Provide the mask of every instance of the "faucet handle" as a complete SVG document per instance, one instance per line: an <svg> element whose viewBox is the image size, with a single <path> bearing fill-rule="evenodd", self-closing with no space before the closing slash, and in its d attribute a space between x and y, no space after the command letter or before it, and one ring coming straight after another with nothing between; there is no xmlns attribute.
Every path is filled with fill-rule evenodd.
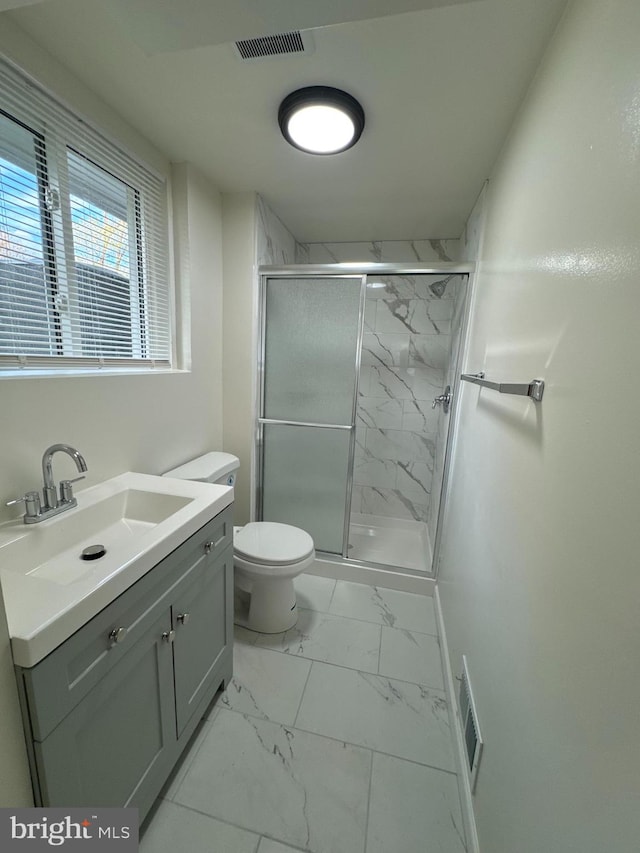
<svg viewBox="0 0 640 853"><path fill-rule="evenodd" d="M83 475L76 478L63 480L60 481L60 502L69 502L73 500L73 493L72 484L86 478Z"/></svg>
<svg viewBox="0 0 640 853"><path fill-rule="evenodd" d="M30 518L35 518L41 513L41 506L39 493L36 491L28 491L23 497L12 500L6 503L6 506L10 506L25 502L25 517Z"/></svg>

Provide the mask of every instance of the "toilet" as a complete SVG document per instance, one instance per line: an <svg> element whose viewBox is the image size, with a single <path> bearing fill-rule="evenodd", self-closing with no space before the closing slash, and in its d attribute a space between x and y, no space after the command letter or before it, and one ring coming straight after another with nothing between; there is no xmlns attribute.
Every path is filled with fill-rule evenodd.
<svg viewBox="0 0 640 853"><path fill-rule="evenodd" d="M236 614L236 624L261 633L280 633L294 626L297 620L297 607L293 579L310 566L316 558L312 536L299 528L282 523L259 521L234 528L233 538L236 597L245 604L248 597L248 609ZM210 452L169 471L164 476L233 486L240 463L236 455L220 452Z"/></svg>

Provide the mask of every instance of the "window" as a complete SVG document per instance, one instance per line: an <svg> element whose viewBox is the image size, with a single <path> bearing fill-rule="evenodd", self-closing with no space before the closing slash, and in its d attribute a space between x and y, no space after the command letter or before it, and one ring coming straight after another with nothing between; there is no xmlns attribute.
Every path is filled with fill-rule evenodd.
<svg viewBox="0 0 640 853"><path fill-rule="evenodd" d="M9 67L0 62L0 370L5 374L20 370L168 367L171 361L170 295L167 268L166 188L163 179L150 171Z"/></svg>

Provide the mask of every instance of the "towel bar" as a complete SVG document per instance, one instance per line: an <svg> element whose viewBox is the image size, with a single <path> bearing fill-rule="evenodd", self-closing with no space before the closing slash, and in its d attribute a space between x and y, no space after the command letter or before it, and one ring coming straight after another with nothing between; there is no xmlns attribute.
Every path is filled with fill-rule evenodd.
<svg viewBox="0 0 640 853"><path fill-rule="evenodd" d="M477 385L495 390L500 393L531 397L536 403L542 400L544 389L544 380L540 379L535 379L527 383L494 382L485 378L484 371L476 374L461 374L460 379Z"/></svg>

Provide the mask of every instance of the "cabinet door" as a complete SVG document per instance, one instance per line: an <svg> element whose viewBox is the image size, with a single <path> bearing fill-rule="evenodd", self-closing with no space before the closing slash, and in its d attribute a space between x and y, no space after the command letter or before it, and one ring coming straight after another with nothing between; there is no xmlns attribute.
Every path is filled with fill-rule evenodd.
<svg viewBox="0 0 640 853"><path fill-rule="evenodd" d="M157 796L158 774L166 761L172 760L172 746L175 742L175 718L171 643L161 637L171 629L171 612L168 606L131 649L65 718L43 742L34 744L39 781L44 806L138 806L142 815Z"/></svg>
<svg viewBox="0 0 640 853"><path fill-rule="evenodd" d="M225 552L215 558L209 557L202 558L176 589L174 598L173 615L176 634L173 646L175 678L177 737L207 694L212 698L221 680L226 677L220 666L223 662L223 653L232 647L233 579L233 550L230 546Z"/></svg>

